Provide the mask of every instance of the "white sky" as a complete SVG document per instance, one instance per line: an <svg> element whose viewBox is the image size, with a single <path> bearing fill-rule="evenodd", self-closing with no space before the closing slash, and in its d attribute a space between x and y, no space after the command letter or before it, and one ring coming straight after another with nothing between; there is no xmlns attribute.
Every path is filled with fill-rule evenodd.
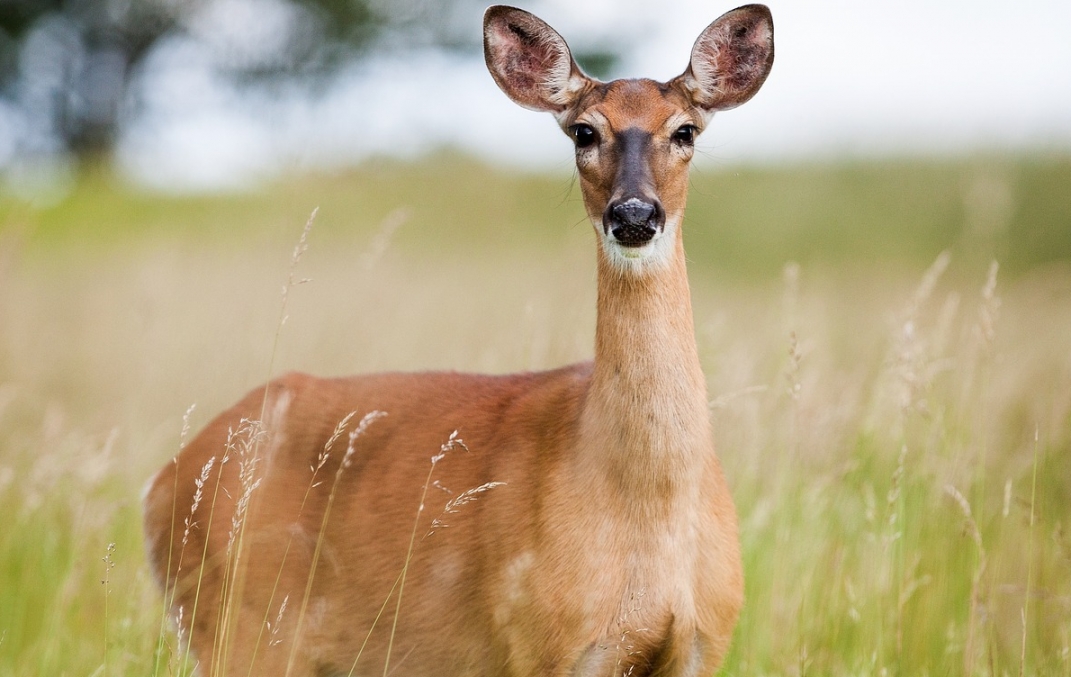
<svg viewBox="0 0 1071 677"><path fill-rule="evenodd" d="M1025 0L1016 4L984 0L770 1L775 21L776 61L762 92L741 108L719 115L699 144L718 165L820 157L963 153L979 149L1071 150L1071 0ZM255 101L238 97L212 75L204 59L188 44L175 42L155 56L162 76L145 93L150 113L123 139L119 155L124 168L144 183L163 189L214 189L238 186L293 168L343 166L377 154L413 156L447 144L511 166L567 170L571 164L571 146L549 117L518 108L498 90L480 59L424 53L406 60L378 59L340 75L336 85L316 100L294 96ZM526 5L571 40L631 41L622 75L669 79L684 70L693 40L710 21L735 5L693 0L589 0L543 0ZM235 23L248 20L248 7L234 14ZM255 0L234 0L235 8Z"/></svg>

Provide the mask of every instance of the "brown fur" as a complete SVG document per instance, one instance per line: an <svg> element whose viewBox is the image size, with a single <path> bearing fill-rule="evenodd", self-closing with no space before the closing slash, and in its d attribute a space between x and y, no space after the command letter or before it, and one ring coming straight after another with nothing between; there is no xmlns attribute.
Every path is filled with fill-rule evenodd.
<svg viewBox="0 0 1071 677"><path fill-rule="evenodd" d="M671 138L682 124L703 125L703 109L680 79L666 85L638 79L603 84L583 77L557 33L528 13L496 6L487 13L488 62L508 95L516 83L526 105L557 113L564 128L583 120L603 137L597 147L576 152L585 201L598 231L598 309L594 361L555 370L495 377L452 373L384 374L332 380L291 373L253 392L213 421L149 483L145 521L150 561L203 675L330 675L381 672L389 654L391 671L415 675L709 675L724 658L742 602L743 584L734 508L713 447L704 377L697 356L681 232L690 150ZM622 264L598 222L618 186L614 131L641 128L652 138L643 168L644 194L662 202L670 223L652 263ZM385 412L347 446L347 435L336 441L323 466L313 472L340 420L374 411ZM241 470L256 455L258 481L242 527L232 539L232 517L243 493ZM226 443L243 419L266 420L267 432L244 454ZM397 583L414 533L416 537L396 620ZM445 513L447 500L481 486L475 500ZM198 510L191 514L198 479L211 459ZM456 430L462 442L431 463ZM752 25L769 12L734 10ZM510 24L524 24L524 40ZM714 23L723 34L734 26Z"/></svg>

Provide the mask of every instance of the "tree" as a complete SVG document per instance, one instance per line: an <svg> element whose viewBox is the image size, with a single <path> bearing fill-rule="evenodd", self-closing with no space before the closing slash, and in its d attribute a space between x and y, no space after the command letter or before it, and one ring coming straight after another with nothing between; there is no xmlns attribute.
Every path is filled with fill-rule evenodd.
<svg viewBox="0 0 1071 677"><path fill-rule="evenodd" d="M7 107L7 118L18 121L17 152L25 154L68 152L82 158L109 154L126 119L137 113L136 81L155 49L172 40L193 40L209 51L216 69L242 86L260 86L288 78L313 83L371 48L400 49L431 45L455 49L477 48L479 35L457 19L479 5L472 0L437 1L433 0L0 0L0 108ZM272 40L242 40L252 28L273 30Z"/></svg>

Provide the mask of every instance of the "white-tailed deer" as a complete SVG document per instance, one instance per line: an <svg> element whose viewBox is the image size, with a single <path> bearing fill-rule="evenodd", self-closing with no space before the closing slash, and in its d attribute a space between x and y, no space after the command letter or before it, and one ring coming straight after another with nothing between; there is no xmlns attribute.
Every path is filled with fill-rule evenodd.
<svg viewBox="0 0 1071 677"><path fill-rule="evenodd" d="M773 61L773 25L768 8L752 4L724 14L701 33L684 74L665 83L638 78L601 83L580 71L563 39L543 21L522 10L495 5L484 14L486 65L502 90L522 107L551 112L574 143L581 188L597 241L597 321L593 361L546 372L493 376L451 373L383 374L329 380L294 373L274 380L216 418L151 481L145 500L149 560L202 675L362 675L388 671L414 675L594 676L710 675L725 656L744 595L736 515L713 445L705 383L697 354L681 230L694 140L714 113L746 102L764 82ZM456 430L464 445L437 459L433 478L462 499L440 510L450 496L427 486L433 457ZM248 420L264 418L267 432L249 431ZM448 530L432 522L445 511Z"/></svg>

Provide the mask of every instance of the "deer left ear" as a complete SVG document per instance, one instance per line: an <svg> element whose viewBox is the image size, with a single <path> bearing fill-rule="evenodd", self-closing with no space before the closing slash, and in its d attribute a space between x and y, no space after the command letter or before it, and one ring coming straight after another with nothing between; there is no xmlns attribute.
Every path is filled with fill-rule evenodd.
<svg viewBox="0 0 1071 677"><path fill-rule="evenodd" d="M574 62L566 42L554 29L537 17L523 10L505 6L492 6L486 10L484 20L484 44L486 65L499 87L515 102L526 108L559 114L569 107L590 81Z"/></svg>
<svg viewBox="0 0 1071 677"><path fill-rule="evenodd" d="M695 105L709 113L733 108L746 102L758 91L770 72L774 57L773 26L771 11L765 6L756 4L743 6L726 13L709 25L698 38L693 48L688 69L674 80L689 93Z"/></svg>

